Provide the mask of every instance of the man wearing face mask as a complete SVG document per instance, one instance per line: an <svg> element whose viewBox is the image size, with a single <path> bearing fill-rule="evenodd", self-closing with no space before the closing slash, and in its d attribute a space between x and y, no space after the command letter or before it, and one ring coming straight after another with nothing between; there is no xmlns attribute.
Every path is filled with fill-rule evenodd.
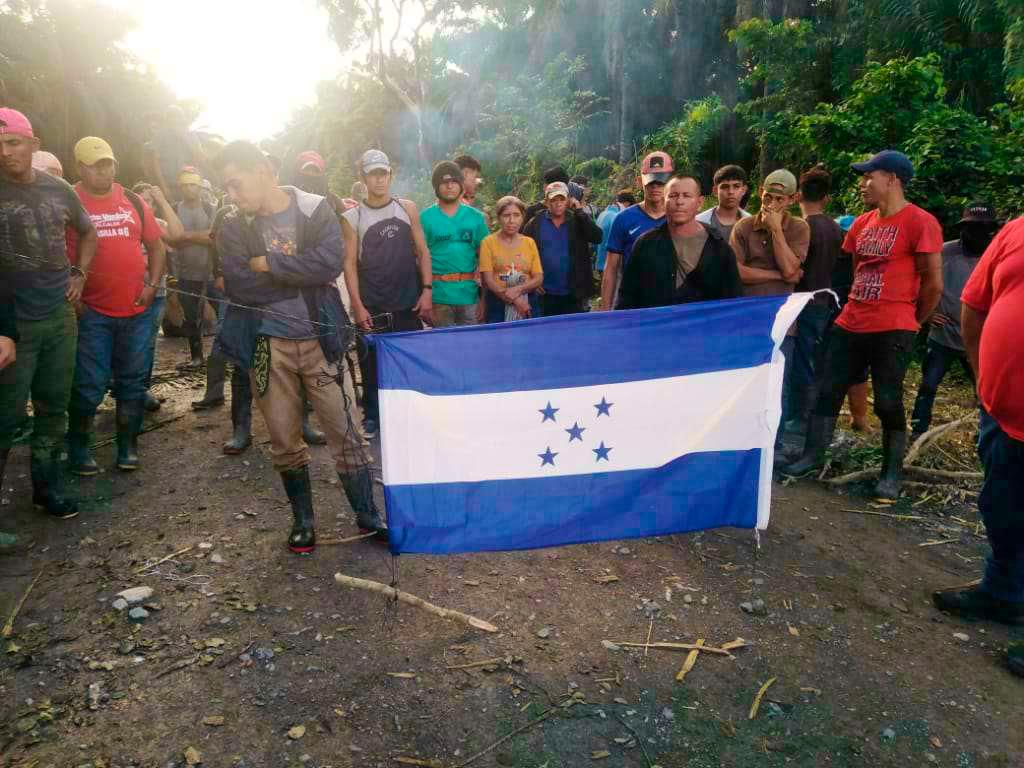
<svg viewBox="0 0 1024 768"><path fill-rule="evenodd" d="M961 294L979 260L998 230L998 223L994 208L985 201L975 201L966 207L958 224L960 235L958 239L944 243L942 250L943 291L939 304L929 320L930 328L927 353L922 366L922 380L916 399L911 422L911 444L929 428L937 390L947 372L954 363L958 362L973 384L975 378L967 358L960 329Z"/></svg>

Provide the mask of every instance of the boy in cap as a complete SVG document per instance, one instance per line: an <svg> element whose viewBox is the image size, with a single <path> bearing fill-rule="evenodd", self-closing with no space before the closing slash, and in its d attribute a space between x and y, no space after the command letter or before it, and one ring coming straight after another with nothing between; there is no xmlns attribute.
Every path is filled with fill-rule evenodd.
<svg viewBox="0 0 1024 768"><path fill-rule="evenodd" d="M626 209L617 215L613 223L608 240L601 286L601 309L606 311L614 308L622 274L629 259L634 245L640 236L665 222L665 207L664 190L674 171L673 161L667 153L656 150L642 159L638 182L643 191L643 201Z"/></svg>
<svg viewBox="0 0 1024 768"><path fill-rule="evenodd" d="M821 393L808 426L807 439L802 457L784 469L788 474L803 474L820 465L833 436L837 417L849 387L869 368L875 395L874 409L883 426L883 464L874 495L883 500L899 499L906 442L906 420L903 402L903 384L915 337L921 323L930 318L942 294L942 229L935 217L906 200L905 189L914 175L913 165L904 153L886 149L865 162L851 165L861 175L861 196L871 210L857 218L844 239L843 250L853 255L854 277L848 300L830 332L826 344Z"/></svg>
<svg viewBox="0 0 1024 768"><path fill-rule="evenodd" d="M78 329L73 306L81 296L96 249L96 231L74 190L63 180L32 168L32 158L39 145L29 120L17 110L2 108L0 112L0 304L15 316L13 326L1 335L11 339L18 335L17 363L0 369L0 486L18 422L24 416L27 398L33 398L34 426L31 442L31 467L34 502L56 517L74 517L78 504L63 497L63 472L60 459L75 363ZM74 254L77 267L70 266L66 236L68 229L77 232Z"/></svg>
<svg viewBox="0 0 1024 768"><path fill-rule="evenodd" d="M766 176L761 189L761 210L754 216L743 218L734 225L729 242L735 254L740 278L746 296L790 295L803 275L803 264L806 259L810 240L810 229L806 222L790 214L788 209L796 202L797 180L791 172L785 169L779 169ZM789 329L781 348L785 361L782 395L782 416L775 443L777 466L785 461L781 451L784 435L784 426L790 415L790 383L797 330L795 322Z"/></svg>
<svg viewBox="0 0 1024 768"><path fill-rule="evenodd" d="M961 220L957 224L960 238L942 244L943 290L939 303L929 320L930 326L926 355L922 367L922 378L911 419L911 444L929 428L937 390L949 368L958 362L973 384L975 378L966 355L960 326L961 294L979 260L991 242L999 227L994 207L983 201L976 201L969 204L964 210Z"/></svg>
<svg viewBox="0 0 1024 768"><path fill-rule="evenodd" d="M81 298L78 347L69 416L68 453L71 470L82 477L98 474L99 469L90 452L94 416L113 376L116 409L117 467L127 472L140 468L137 437L142 427L146 391L147 349L151 337L153 302L165 269L165 249L161 231L151 209L141 198L116 183L117 161L109 144L99 137L84 137L73 148L81 181L74 188L97 230L98 245ZM68 242L76 240L73 232Z"/></svg>
<svg viewBox="0 0 1024 768"><path fill-rule="evenodd" d="M480 244L489 235L484 214L461 201L464 183L461 169L454 162L444 161L436 164L432 174L432 184L437 197L437 203L424 210L420 218L432 264L433 314L433 327L475 324L483 319L483 304L480 298L478 260Z"/></svg>

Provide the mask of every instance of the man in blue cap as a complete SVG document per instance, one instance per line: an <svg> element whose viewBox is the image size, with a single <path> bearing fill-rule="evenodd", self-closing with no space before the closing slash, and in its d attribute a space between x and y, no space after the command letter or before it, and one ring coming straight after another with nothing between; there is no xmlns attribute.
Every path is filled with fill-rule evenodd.
<svg viewBox="0 0 1024 768"><path fill-rule="evenodd" d="M899 497L906 440L906 418L903 402L903 384L916 332L935 310L942 292L942 229L935 217L905 199L905 189L915 174L913 165L904 153L888 149L851 168L861 174L861 194L866 206L874 208L856 219L846 236L842 249L853 256L854 279L847 302L828 336L821 392L808 428L807 440L802 457L784 469L788 474L802 474L820 465L832 439L839 411L849 386L867 367L870 371L875 393L875 412L883 426L883 469L874 493L878 498L892 501Z"/></svg>

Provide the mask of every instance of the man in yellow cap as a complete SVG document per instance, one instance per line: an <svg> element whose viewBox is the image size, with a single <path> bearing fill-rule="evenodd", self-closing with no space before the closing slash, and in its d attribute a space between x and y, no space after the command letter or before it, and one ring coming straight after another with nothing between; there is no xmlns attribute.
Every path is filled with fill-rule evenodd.
<svg viewBox="0 0 1024 768"><path fill-rule="evenodd" d="M90 453L94 415L113 376L117 409L117 467L128 472L140 467L136 440L142 425L147 372L146 353L151 331L151 306L165 268L165 247L161 238L161 231L149 206L139 197L115 182L117 162L110 144L98 137L85 137L78 142L73 151L81 181L74 187L97 232L98 244L95 256L87 272L79 309L79 342L69 415L68 448L71 471L83 476L98 474L99 468Z"/></svg>
<svg viewBox="0 0 1024 768"><path fill-rule="evenodd" d="M77 325L72 304L78 300L85 283L83 269L88 269L96 248L96 231L72 188L63 180L32 168L33 152L40 147L30 122L20 111L0 107L0 307L14 315L13 325L0 333L0 485L19 419L24 416L27 398L32 397L34 411L31 457L33 502L55 517L68 518L77 514L77 503L63 497L63 470L60 463L66 416L76 355ZM76 232L76 246L70 251L79 267L70 266L65 230ZM14 336L18 336L16 362L12 362ZM0 547L13 542L0 534Z"/></svg>

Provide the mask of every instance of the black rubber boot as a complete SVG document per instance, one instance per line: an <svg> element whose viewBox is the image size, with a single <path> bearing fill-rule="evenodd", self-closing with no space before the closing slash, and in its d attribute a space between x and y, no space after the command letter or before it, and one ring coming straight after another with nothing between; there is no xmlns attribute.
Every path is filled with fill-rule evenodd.
<svg viewBox="0 0 1024 768"><path fill-rule="evenodd" d="M134 471L140 468L141 463L138 451L138 436L142 429L143 411L143 400L135 401L118 401L116 415L117 468L124 471Z"/></svg>
<svg viewBox="0 0 1024 768"><path fill-rule="evenodd" d="M365 467L350 474L338 473L346 498L356 515L357 525L361 533L375 533L377 540L388 541L388 529L376 506L373 494L373 482L369 467Z"/></svg>
<svg viewBox="0 0 1024 768"><path fill-rule="evenodd" d="M162 406L161 402L147 389L144 395L143 404L144 402L144 410L148 412L157 412Z"/></svg>
<svg viewBox="0 0 1024 768"><path fill-rule="evenodd" d="M813 415L808 419L807 435L803 452L800 458L781 469L786 475L803 475L824 465L825 453L832 441L837 421L837 417Z"/></svg>
<svg viewBox="0 0 1024 768"><path fill-rule="evenodd" d="M33 490L33 504L54 517L62 519L69 519L78 515L78 501L64 497L63 469L60 460L60 450L52 450L37 454L34 450L31 457L31 471Z"/></svg>
<svg viewBox="0 0 1024 768"><path fill-rule="evenodd" d="M12 554L18 550L20 541L17 535L6 531L0 531L0 554ZM0 449L0 498L3 494L3 483L5 475L6 464L10 453L10 447L5 449Z"/></svg>
<svg viewBox="0 0 1024 768"><path fill-rule="evenodd" d="M189 337L188 342L191 361L182 365L181 368L192 370L197 370L202 368L204 364L203 352L202 335L194 337Z"/></svg>
<svg viewBox="0 0 1024 768"><path fill-rule="evenodd" d="M883 459L881 476L875 488L875 496L879 499L895 501L899 498L901 487L903 463L906 447L907 432L901 431L883 430Z"/></svg>
<svg viewBox="0 0 1024 768"><path fill-rule="evenodd" d="M207 359L206 391L202 399L191 403L192 410L205 410L223 405L225 400L224 391L226 372L226 360L219 354L213 354Z"/></svg>
<svg viewBox="0 0 1024 768"><path fill-rule="evenodd" d="M314 512L312 504L312 493L308 466L300 468L281 472L282 480L293 512L293 523L287 542L289 550L297 554L311 554L315 547Z"/></svg>
<svg viewBox="0 0 1024 768"><path fill-rule="evenodd" d="M69 428L67 436L68 452L68 463L70 471L76 475L86 477L99 474L99 468L91 454L91 449L93 434L94 413L84 414L72 411L69 415Z"/></svg>
<svg viewBox="0 0 1024 768"><path fill-rule="evenodd" d="M243 374L232 375L231 388L232 397L231 404L231 415L233 430L233 437L223 445L223 453L229 455L238 455L245 451L252 444L251 429L252 397L248 379L239 379Z"/></svg>

